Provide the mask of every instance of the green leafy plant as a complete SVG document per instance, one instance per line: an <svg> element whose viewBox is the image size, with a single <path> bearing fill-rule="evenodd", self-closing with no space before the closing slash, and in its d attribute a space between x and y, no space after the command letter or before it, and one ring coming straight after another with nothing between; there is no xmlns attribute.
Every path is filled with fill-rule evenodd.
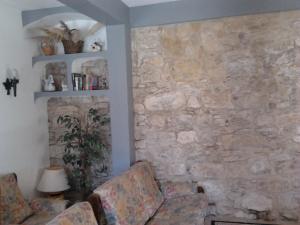
<svg viewBox="0 0 300 225"><path fill-rule="evenodd" d="M98 109L90 108L86 116L85 124L77 117L68 115L60 116L58 117L57 122L58 124L63 125L66 129L63 135L60 136L60 141L65 144L63 160L69 171L68 175L70 184L72 189L78 191L90 191L92 187L91 170L92 163L100 160L104 160L104 154L107 150L107 146L101 139L100 128L111 120L108 117L100 115Z"/></svg>

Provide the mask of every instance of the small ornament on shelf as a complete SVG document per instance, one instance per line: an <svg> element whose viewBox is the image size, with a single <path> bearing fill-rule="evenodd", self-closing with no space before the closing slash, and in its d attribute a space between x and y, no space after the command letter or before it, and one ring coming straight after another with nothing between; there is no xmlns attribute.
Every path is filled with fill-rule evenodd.
<svg viewBox="0 0 300 225"><path fill-rule="evenodd" d="M95 42L92 44L91 45L92 52L99 52L103 51L104 45L104 43L100 42Z"/></svg>
<svg viewBox="0 0 300 225"><path fill-rule="evenodd" d="M42 82L43 91L50 92L52 92L56 90L55 88L54 79L52 75L50 75L49 74L48 79L44 79Z"/></svg>
<svg viewBox="0 0 300 225"><path fill-rule="evenodd" d="M64 82L63 80L61 84L62 91L68 91L68 87Z"/></svg>

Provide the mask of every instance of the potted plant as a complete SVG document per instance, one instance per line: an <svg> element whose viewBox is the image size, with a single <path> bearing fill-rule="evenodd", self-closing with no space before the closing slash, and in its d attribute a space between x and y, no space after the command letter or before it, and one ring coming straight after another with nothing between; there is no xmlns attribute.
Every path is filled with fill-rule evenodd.
<svg viewBox="0 0 300 225"><path fill-rule="evenodd" d="M71 190L86 193L90 191L92 187L91 170L92 163L104 159L104 154L108 149L105 143L101 140L100 127L111 121L108 117L100 115L99 111L93 108L90 108L87 114L85 124L78 117L69 115L59 116L57 120L57 123L64 126L65 128L64 134L60 137L61 142L65 144L63 160L67 168L67 172L71 189Z"/></svg>
<svg viewBox="0 0 300 225"><path fill-rule="evenodd" d="M102 24L98 22L85 32L82 32L77 29L71 29L64 21L60 21L60 27L40 28L47 36L47 37L56 41L61 41L64 47L65 54L68 54L81 53L83 48L84 43L84 39L89 36L94 34L96 32L103 26Z"/></svg>

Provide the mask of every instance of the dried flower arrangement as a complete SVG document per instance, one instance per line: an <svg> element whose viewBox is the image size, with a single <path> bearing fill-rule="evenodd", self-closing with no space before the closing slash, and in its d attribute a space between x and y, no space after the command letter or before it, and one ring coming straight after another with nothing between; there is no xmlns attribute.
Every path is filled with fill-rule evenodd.
<svg viewBox="0 0 300 225"><path fill-rule="evenodd" d="M65 52L65 54L81 53L83 48L84 40L87 37L94 34L95 33L103 26L102 24L98 22L85 32L80 32L79 30L75 29L70 29L67 24L63 21L60 21L61 28L54 27L46 28L39 28L48 36L46 37L59 42L60 40L63 44Z"/></svg>

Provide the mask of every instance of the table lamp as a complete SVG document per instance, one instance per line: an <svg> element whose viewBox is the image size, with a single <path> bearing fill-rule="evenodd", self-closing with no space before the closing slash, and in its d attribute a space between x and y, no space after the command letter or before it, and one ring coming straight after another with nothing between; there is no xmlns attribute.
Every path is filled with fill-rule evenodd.
<svg viewBox="0 0 300 225"><path fill-rule="evenodd" d="M46 168L43 172L42 176L38 185L37 188L38 191L49 194L50 196L62 194L62 192L69 189L70 187L68 183L67 177L64 169L60 167L49 167L51 168Z"/></svg>

